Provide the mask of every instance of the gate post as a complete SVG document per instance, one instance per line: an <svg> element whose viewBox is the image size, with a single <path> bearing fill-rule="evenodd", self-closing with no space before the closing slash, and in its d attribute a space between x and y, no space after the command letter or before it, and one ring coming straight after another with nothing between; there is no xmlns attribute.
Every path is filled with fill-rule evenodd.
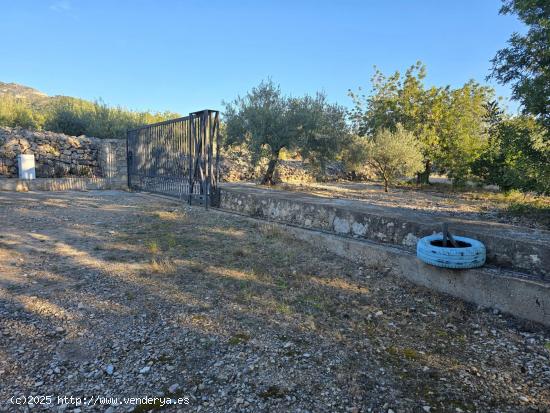
<svg viewBox="0 0 550 413"><path fill-rule="evenodd" d="M131 158L131 153L129 149L129 137L130 133L131 132L127 131L126 136L126 149L127 169L127 183L129 191L131 188L131 177L130 175L132 159Z"/></svg>
<svg viewBox="0 0 550 413"><path fill-rule="evenodd" d="M188 158L189 165L188 168L189 177L188 190L188 204L190 205L192 204L193 184L193 164L194 162L192 153L194 142L194 120L193 113L189 113L189 121L188 125L189 129L188 134L189 138Z"/></svg>

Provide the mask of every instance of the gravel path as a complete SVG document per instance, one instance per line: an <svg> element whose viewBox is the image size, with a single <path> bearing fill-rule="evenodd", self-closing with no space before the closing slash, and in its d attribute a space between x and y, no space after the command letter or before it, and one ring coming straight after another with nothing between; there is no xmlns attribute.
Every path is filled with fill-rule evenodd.
<svg viewBox="0 0 550 413"><path fill-rule="evenodd" d="M238 217L194 207L190 208L156 197L112 191L74 193L0 193L0 411L142 411L154 410L197 412L550 412L550 330L500 314L476 309L460 301L415 286L393 275L391 267L365 268L291 238L278 229Z"/></svg>

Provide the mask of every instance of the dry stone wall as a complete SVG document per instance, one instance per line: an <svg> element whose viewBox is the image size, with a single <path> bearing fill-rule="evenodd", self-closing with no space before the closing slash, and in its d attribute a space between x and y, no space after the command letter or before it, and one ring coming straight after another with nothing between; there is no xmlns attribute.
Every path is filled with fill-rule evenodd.
<svg viewBox="0 0 550 413"><path fill-rule="evenodd" d="M0 127L0 178L14 178L18 176L17 155L22 154L34 154L35 158L37 178L69 178L73 177L86 178L107 178L125 181L126 177L126 143L124 139L100 139L92 137L80 136L76 137L63 134L45 131L35 131L19 128Z"/></svg>
<svg viewBox="0 0 550 413"><path fill-rule="evenodd" d="M268 162L267 159L263 159L256 164L253 163L252 154L246 149L238 146L234 146L222 150L220 166L222 181L227 182L260 181L266 171ZM287 160L279 160L276 168L274 177L276 182L291 183L303 183L314 182L317 178L314 172L308 167L307 163L300 160L289 159ZM324 179L328 181L333 181L348 178L342 162L330 162L327 167Z"/></svg>

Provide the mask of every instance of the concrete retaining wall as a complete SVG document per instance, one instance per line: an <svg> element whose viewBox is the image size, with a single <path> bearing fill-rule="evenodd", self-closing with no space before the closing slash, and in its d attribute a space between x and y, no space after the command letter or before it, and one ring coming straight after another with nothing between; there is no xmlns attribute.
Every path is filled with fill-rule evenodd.
<svg viewBox="0 0 550 413"><path fill-rule="evenodd" d="M417 240L422 237L440 231L442 221L447 221L455 234L474 238L483 242L486 246L488 263L501 268L527 273L542 280L550 280L550 232L497 223L445 218L398 208L385 208L373 206L363 201L324 198L290 192L260 189L251 186L227 185L222 186L221 199L221 208L250 216L293 225L305 228L325 231L329 233L401 247L414 253Z"/></svg>
<svg viewBox="0 0 550 413"><path fill-rule="evenodd" d="M413 253L403 246L395 246L364 240L359 240L306 228L275 222L269 222L264 218L254 218L247 214L237 213L249 220L279 227L297 238L368 267L386 267L391 264L394 273L407 279L414 283L464 300L485 308L492 308L528 320L540 323L550 327L550 283L517 273L489 267L466 270L448 270L427 265L418 260ZM141 193L141 196L161 197L175 204L180 204L171 197ZM235 214L238 212L210 209L221 214Z"/></svg>
<svg viewBox="0 0 550 413"><path fill-rule="evenodd" d="M388 266L389 262L397 274L419 285L460 298L483 307L494 308L513 315L550 326L550 233L502 224L446 219L456 233L482 240L487 245L489 266L468 270L449 270L426 265L415 257L415 246L418 238L440 230L438 218L388 209L370 207L365 202L322 198L281 191L262 190L252 187L224 185L221 192L221 208L227 211L266 221L271 225L278 225L301 239L327 249L337 254L369 266Z"/></svg>
<svg viewBox="0 0 550 413"><path fill-rule="evenodd" d="M550 326L550 283L524 278L514 273L488 268L465 270L448 270L427 265L418 260L413 254L402 248L398 248L366 241L360 241L290 226L285 226L285 230L291 233L298 238L328 250L356 262L369 266L387 266L390 262L395 272L414 283L464 300L485 308L492 308L518 317Z"/></svg>
<svg viewBox="0 0 550 413"><path fill-rule="evenodd" d="M32 180L24 180L12 178L0 178L0 191L16 191L20 192L33 191L57 191L80 190L99 190L116 189L123 190L127 189L127 183L125 180L104 178L40 178Z"/></svg>

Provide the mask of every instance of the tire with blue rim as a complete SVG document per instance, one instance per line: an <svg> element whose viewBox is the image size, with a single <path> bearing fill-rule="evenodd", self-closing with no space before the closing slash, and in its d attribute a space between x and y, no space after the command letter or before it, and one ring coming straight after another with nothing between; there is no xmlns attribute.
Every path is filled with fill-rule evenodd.
<svg viewBox="0 0 550 413"><path fill-rule="evenodd" d="M452 248L435 245L441 242L443 238L442 234L438 233L420 239L417 244L417 257L422 261L428 264L440 267L458 269L476 268L484 265L486 260L486 250L484 244L477 240L465 237L454 236L454 239L463 247L459 248Z"/></svg>

